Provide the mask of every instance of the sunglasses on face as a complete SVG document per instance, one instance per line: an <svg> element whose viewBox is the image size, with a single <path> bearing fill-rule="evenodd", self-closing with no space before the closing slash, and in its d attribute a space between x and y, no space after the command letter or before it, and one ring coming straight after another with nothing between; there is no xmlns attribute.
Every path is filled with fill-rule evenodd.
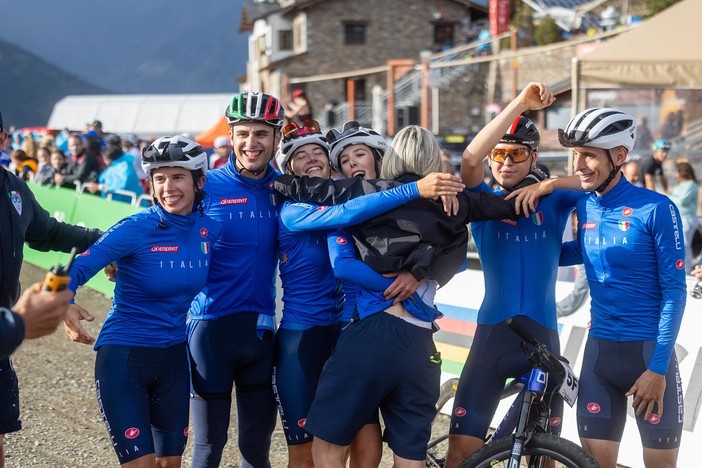
<svg viewBox="0 0 702 468"><path fill-rule="evenodd" d="M525 161L530 158L531 150L527 148L506 149L502 149L494 148L490 153L490 159L495 162L500 163L504 163L507 158L510 157L513 163L520 163Z"/></svg>
<svg viewBox="0 0 702 468"><path fill-rule="evenodd" d="M317 121L313 120L309 120L304 122L303 126L299 127L296 123L292 122L283 128L283 136L288 139L293 138L304 135L315 133L320 133L320 127Z"/></svg>

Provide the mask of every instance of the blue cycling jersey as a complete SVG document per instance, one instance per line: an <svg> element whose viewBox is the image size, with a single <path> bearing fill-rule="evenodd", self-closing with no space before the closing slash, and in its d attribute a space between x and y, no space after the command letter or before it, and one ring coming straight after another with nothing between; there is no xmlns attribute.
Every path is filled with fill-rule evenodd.
<svg viewBox="0 0 702 468"><path fill-rule="evenodd" d="M157 205L119 221L75 261L71 269L71 281L68 287L74 291L111 262L116 261L118 272L113 302L95 345L96 349L105 344L114 344L165 348L186 341L186 316L190 302L203 286L211 259L211 251L220 233L219 223L196 212L185 216L170 214Z"/></svg>
<svg viewBox="0 0 702 468"><path fill-rule="evenodd" d="M194 300L190 310L190 318L198 320L219 318L233 313L250 312L273 316L275 312L275 285L278 214L281 203L280 196L272 187L277 174L269 165L267 176L257 180L241 176L234 167L234 160L231 156L226 166L208 172L204 189L206 196L204 203L206 213L220 223L222 232L214 247L208 278L202 291Z"/></svg>
<svg viewBox="0 0 702 468"><path fill-rule="evenodd" d="M351 236L342 231L330 232L327 238L329 257L335 276L341 281L348 305L345 304L341 319L346 322L356 317L361 319L382 311L391 306L395 299L385 300L383 293L393 282L395 278L389 278L381 275L359 259ZM411 299L406 299L402 303L406 310L417 318L427 321L431 321L441 316L438 310L428 305L415 293ZM356 305L358 305L358 310L356 315Z"/></svg>
<svg viewBox="0 0 702 468"><path fill-rule="evenodd" d="M419 197L416 183L411 183L383 192L379 192L350 200L343 204L331 206L321 206L304 203L285 202L280 213L279 238L279 265L283 291L283 317L281 323L282 328L305 329L314 326L324 326L338 323L344 299L342 290L333 274L329 259L325 229L353 225L395 208L406 202Z"/></svg>
<svg viewBox="0 0 702 468"><path fill-rule="evenodd" d="M590 288L591 302L591 321L590 336L603 340L620 342L656 340L655 350L648 366L649 370L661 374L666 374L682 318L686 297L683 233L678 209L667 197L650 190L634 187L623 177L610 191L600 197L592 194L578 202L577 209L579 227L578 240L564 244L560 260L563 265L584 262Z"/></svg>
<svg viewBox="0 0 702 468"><path fill-rule="evenodd" d="M517 315L525 315L545 327L556 329L555 287L558 262L564 229L577 200L586 196L581 192L557 190L540 200L537 211L527 218L521 217L517 221L507 220L471 222L471 229L478 248L483 270L485 286L485 295L478 314L477 323L493 325ZM486 184L482 183L471 191L492 191ZM496 194L502 193L499 189Z"/></svg>

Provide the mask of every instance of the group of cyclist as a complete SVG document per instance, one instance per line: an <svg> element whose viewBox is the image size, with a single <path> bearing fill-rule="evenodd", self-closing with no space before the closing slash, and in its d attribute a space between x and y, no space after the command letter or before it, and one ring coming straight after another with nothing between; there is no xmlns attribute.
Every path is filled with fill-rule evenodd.
<svg viewBox="0 0 702 468"><path fill-rule="evenodd" d="M681 433L680 381L673 348L685 302L684 254L679 212L666 197L629 185L619 170L635 140L635 120L617 109L594 108L577 115L559 135L562 146L573 148L576 177L544 180L536 167L540 137L533 122L520 114L549 106L555 99L546 85L531 82L464 150L460 178L443 172L439 146L430 131L413 125L399 131L390 148L380 134L352 122L323 134L314 120L284 125L284 110L276 97L247 91L234 96L225 111L231 130L232 155L223 167L207 172L207 155L198 144L184 137L161 137L142 152L156 205L117 223L75 261L69 287L73 291L110 262L117 261L114 302L96 343L95 381L98 403L122 466L179 466L187 439L189 411L195 433L192 467L219 467L226 442L234 388L237 407L238 443L242 466L270 467L269 452L278 411L289 447L289 466L358 466L378 466L381 454L380 416L397 467L423 466L439 389L441 360L431 336L440 313L433 305L434 293L457 273L465 259L468 237L465 225L470 222L482 262L486 290L471 351L461 376L451 418L447 467L454 467L482 445L506 379L529 371L518 337L502 323L512 317L556 353L559 348L554 299L557 266L584 262L592 295L592 326L586 348L577 420L583 445L604 466L615 466L626 413L626 395L633 394L647 466L674 466ZM80 322L91 314L74 304L66 318L66 329L76 342L94 342ZM562 246L562 234L573 209L578 210L579 239ZM278 331L275 313L276 267L281 271L283 309ZM483 161L486 155L499 190L490 189L484 182ZM559 433L563 402L554 397L552 429Z"/></svg>

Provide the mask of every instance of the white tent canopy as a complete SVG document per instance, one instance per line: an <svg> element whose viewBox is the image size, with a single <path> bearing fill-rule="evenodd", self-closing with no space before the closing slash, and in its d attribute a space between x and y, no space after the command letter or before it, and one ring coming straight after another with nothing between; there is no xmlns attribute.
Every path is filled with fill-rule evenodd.
<svg viewBox="0 0 702 468"><path fill-rule="evenodd" d="M614 38L581 59L581 68L576 79L584 87L612 86L623 87L662 87L695 88L702 87L702 28L699 23L702 18L702 2L698 0L683 0L648 20L641 25Z"/></svg>
<svg viewBox="0 0 702 468"><path fill-rule="evenodd" d="M83 95L67 96L55 104L47 126L54 129L83 130L86 124L96 120L102 121L104 132L113 133L132 133L143 136L152 136L181 134L196 135L212 126L222 116L232 94L194 94L184 95L164 94L162 95Z"/></svg>

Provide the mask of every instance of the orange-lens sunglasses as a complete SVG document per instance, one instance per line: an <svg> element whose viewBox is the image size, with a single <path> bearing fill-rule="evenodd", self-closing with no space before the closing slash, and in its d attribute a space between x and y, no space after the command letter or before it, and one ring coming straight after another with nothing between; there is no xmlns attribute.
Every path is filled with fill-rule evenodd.
<svg viewBox="0 0 702 468"><path fill-rule="evenodd" d="M510 149L494 148L490 153L490 159L498 163L504 163L508 156L511 158L513 163L520 163L525 161L530 158L531 150L527 148L520 148Z"/></svg>

